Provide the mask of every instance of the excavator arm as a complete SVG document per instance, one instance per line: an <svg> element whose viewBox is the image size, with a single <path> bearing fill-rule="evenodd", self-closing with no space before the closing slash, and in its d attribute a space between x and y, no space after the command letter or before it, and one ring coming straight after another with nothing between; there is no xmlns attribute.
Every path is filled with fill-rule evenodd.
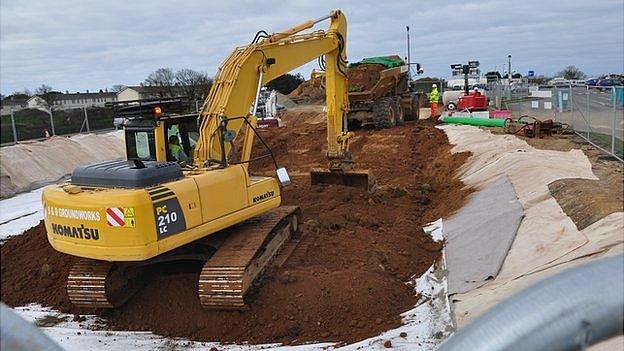
<svg viewBox="0 0 624 351"><path fill-rule="evenodd" d="M217 166L227 167L227 159L233 142L246 122L255 128L255 104L260 88L272 80L319 57L325 57L326 73L327 140L327 153L330 171L324 176L322 172L313 173L313 182L316 174L318 179L327 178L327 182L358 186L363 185L370 189L368 172L349 172L352 162L348 147L349 140L354 135L346 130L345 116L348 111L348 93L346 49L346 39L347 25L345 15L339 10L334 10L326 17L308 21L282 32L256 39L249 45L235 49L220 67L212 88L201 109L200 118L200 138L195 150L195 164L205 167ZM246 133L240 160L245 163L250 159L254 133ZM319 30L303 34L297 34L327 19L331 20L327 31ZM352 174L352 178L357 178L356 182L343 181Z"/></svg>

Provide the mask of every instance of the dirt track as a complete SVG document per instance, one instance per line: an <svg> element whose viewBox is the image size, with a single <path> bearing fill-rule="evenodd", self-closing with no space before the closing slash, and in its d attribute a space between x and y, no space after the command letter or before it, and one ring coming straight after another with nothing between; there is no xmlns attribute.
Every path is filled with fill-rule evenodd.
<svg viewBox="0 0 624 351"><path fill-rule="evenodd" d="M360 130L352 146L358 168L371 169L378 178L380 189L374 196L358 189L333 186L310 186L306 172L312 167L325 166L324 153L325 127L321 122L318 109L296 108L283 117L288 126L261 132L274 152L279 164L287 166L295 182L283 193L284 203L302 206L305 236L300 246L282 268L268 272L261 287L250 294L251 310L243 312L206 312L201 309L196 293L199 268L198 264L180 263L160 266L144 288L124 306L116 310L100 312L111 328L123 330L150 330L162 335L187 337L196 340L263 343L270 342L299 343L310 341L334 341L351 342L375 335L400 324L400 313L411 308L416 301L412 288L404 283L412 276L422 274L440 255L440 247L422 232L422 225L459 209L469 191L453 176L468 154L451 155L446 136L430 122L422 121L387 130ZM2 247L2 300L13 307L36 301L68 312L90 312L74 310L70 305L64 289L66 275L75 258L55 252L47 243L42 224L17 237L8 240ZM254 170L261 173L272 172L269 161L254 165Z"/></svg>

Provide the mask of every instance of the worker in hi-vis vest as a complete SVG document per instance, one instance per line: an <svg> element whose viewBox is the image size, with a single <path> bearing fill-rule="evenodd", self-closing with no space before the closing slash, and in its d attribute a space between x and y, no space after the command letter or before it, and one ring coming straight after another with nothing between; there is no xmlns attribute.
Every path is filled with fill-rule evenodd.
<svg viewBox="0 0 624 351"><path fill-rule="evenodd" d="M178 137L175 135L171 135L169 138L169 144L168 144L171 155L174 159L176 161L183 161L188 163L189 162L189 158L188 157L185 153L183 149L180 145Z"/></svg>
<svg viewBox="0 0 624 351"><path fill-rule="evenodd" d="M429 101L431 105L431 117L434 118L439 116L438 111L439 91L438 93L437 85L433 83L431 92L429 96Z"/></svg>

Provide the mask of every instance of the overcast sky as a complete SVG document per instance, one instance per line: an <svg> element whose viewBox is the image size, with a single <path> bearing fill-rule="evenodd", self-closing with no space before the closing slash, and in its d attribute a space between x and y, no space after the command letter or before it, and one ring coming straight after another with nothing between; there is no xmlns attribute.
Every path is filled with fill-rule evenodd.
<svg viewBox="0 0 624 351"><path fill-rule="evenodd" d="M308 19L321 17L334 8L342 8L348 19L348 58L352 63L364 57L396 53L406 56L405 26L409 24L411 32L412 61L423 63L426 76L450 76L449 64L474 59L480 60L482 71L502 70L509 54L513 56L512 69L525 75L530 68L538 74L553 75L567 65L574 64L591 76L624 70L624 0L585 0L553 1L542 0L416 1L328 1L320 0L298 1L164 1L142 0L54 1L2 0L0 7L0 90L4 95L26 88L33 89L45 83L60 91L95 91L118 84L137 85L151 72L160 67L190 68L214 75L219 64L235 47L249 42L258 30L278 31ZM316 64L310 64L299 70L307 77Z"/></svg>

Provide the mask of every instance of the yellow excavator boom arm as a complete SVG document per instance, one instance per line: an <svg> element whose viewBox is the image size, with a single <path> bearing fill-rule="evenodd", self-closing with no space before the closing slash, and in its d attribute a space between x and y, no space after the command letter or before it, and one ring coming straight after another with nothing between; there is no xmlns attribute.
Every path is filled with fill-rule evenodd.
<svg viewBox="0 0 624 351"><path fill-rule="evenodd" d="M326 66L326 85L328 157L335 165L348 158L348 139L353 135L345 130L345 117L348 110L348 93L346 49L347 22L344 14L339 10L334 10L330 15L314 21L307 21L282 32L274 34L249 45L235 49L220 67L209 95L204 102L200 114L200 138L195 150L195 164L201 166L226 160L230 150L230 143L222 141L224 131L228 131L230 136L237 136L245 122L244 117L255 125L255 117L250 115L250 110L257 96L259 88L274 79L321 56L325 56ZM304 34L296 34L326 19L330 19L330 25L327 31L319 30ZM252 137L246 136L241 161L246 161L250 159Z"/></svg>

